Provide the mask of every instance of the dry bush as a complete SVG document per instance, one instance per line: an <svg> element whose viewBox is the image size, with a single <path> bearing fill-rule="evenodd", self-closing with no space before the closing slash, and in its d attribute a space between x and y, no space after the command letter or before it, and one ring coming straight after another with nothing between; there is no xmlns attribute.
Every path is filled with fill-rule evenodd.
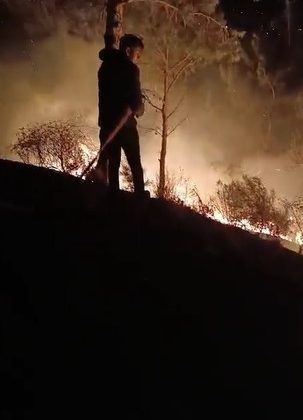
<svg viewBox="0 0 303 420"><path fill-rule="evenodd" d="M273 235L287 234L290 225L289 214L285 206L279 206L274 190L267 190L260 178L243 175L241 179L232 181L228 184L219 181L217 184L217 192L215 197L212 197L212 202L215 207L229 223L239 226L244 226L248 223L252 227L260 233L266 231Z"/></svg>
<svg viewBox="0 0 303 420"><path fill-rule="evenodd" d="M283 200L283 204L289 213L290 217L291 225L291 229L292 239L299 243L303 245L303 198L301 197L300 197L293 201Z"/></svg>
<svg viewBox="0 0 303 420"><path fill-rule="evenodd" d="M59 120L57 121L50 121L43 123L38 123L31 126L21 128L17 133L17 140L12 149L19 157L23 162L37 165L71 174L79 174L86 166L89 159L90 155L96 148L93 141L74 121L70 120L64 121Z"/></svg>
<svg viewBox="0 0 303 420"><path fill-rule="evenodd" d="M153 193L157 198L161 198L179 205L186 205L190 200L191 189L189 179L185 177L183 172L181 169L178 173L166 171L165 182L164 187L160 186L159 179L158 175L156 179L152 184Z"/></svg>
<svg viewBox="0 0 303 420"><path fill-rule="evenodd" d="M203 201L197 187L195 187L191 189L191 193L192 201L190 206L193 210L202 215L209 217L214 217L214 209L211 202L207 202Z"/></svg>

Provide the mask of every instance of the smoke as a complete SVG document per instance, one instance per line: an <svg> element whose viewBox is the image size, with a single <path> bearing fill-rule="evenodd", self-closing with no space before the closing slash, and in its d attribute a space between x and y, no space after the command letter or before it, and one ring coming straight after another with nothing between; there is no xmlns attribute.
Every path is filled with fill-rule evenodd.
<svg viewBox="0 0 303 420"><path fill-rule="evenodd" d="M66 117L72 114L80 114L86 118L88 125L94 126L93 134L96 134L97 97L96 84L96 74L99 63L98 58L102 28L101 9L101 3L97 4L93 2L67 1L0 0L0 87L1 91L0 102L0 154L8 154L16 132L20 127L34 122Z"/></svg>
<svg viewBox="0 0 303 420"><path fill-rule="evenodd" d="M167 160L169 171L183 169L185 176L190 177L192 184L197 185L203 197L213 193L218 179L228 180L244 173L260 176L267 186L276 189L278 194L289 197L302 193L301 166L291 165L289 150L293 133L301 125L303 108L298 100L297 90L289 92L281 82L271 78L271 73L261 73L262 67L258 60L262 56L257 54L257 61L248 54L229 66L216 63L199 67L176 92L176 98L185 91L186 99L178 114L177 118L189 117L169 139ZM102 46L101 3L80 1L49 1L46 8L36 9L38 2L12 0L5 2L0 0L0 16L6 23L0 26L0 153L9 157L9 148L15 140L15 133L22 126L36 122L68 117L73 114L81 114L91 135L97 139L97 71L99 66L98 51ZM160 147L160 137L146 131L143 127L149 127L155 123L156 117L148 107L145 117L139 121L142 141L142 159L148 177L153 178L157 170ZM146 50L141 68L143 86L155 83L150 52ZM126 23L128 32L136 27L139 22L128 19ZM209 1L208 6L212 12L215 8L217 1ZM274 101L270 85L272 81L277 97Z"/></svg>
<svg viewBox="0 0 303 420"><path fill-rule="evenodd" d="M98 43L88 43L78 38L71 37L62 29L53 36L44 40L32 47L30 60L18 61L0 64L1 95L0 116L0 128L1 150L7 149L14 139L14 135L17 129L23 126L34 122L67 117L73 114L80 114L87 119L87 125L94 125L97 118L97 107L96 76L98 65L97 53L99 48Z"/></svg>

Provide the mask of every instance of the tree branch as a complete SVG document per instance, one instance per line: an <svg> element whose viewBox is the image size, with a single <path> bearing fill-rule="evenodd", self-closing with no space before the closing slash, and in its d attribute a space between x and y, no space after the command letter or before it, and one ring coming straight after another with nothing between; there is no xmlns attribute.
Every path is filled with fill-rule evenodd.
<svg viewBox="0 0 303 420"><path fill-rule="evenodd" d="M181 125L189 118L187 117L183 119L176 124L173 129L172 129L168 132L167 136L169 136Z"/></svg>
<svg viewBox="0 0 303 420"><path fill-rule="evenodd" d="M218 26L223 30L227 32L227 30L226 26L222 23L218 21L214 18L211 16L200 11L197 11L192 13L192 16L200 16L209 21L213 23L217 26Z"/></svg>
<svg viewBox="0 0 303 420"><path fill-rule="evenodd" d="M184 96L182 96L179 100L178 102L172 111L168 114L167 119L168 119L177 111L184 99Z"/></svg>
<svg viewBox="0 0 303 420"><path fill-rule="evenodd" d="M152 0L151 3L156 3L162 5L175 11L175 12L179 12L179 8L169 3L164 0ZM148 0L121 0L121 3L126 4L124 3L128 3L143 2L148 2Z"/></svg>
<svg viewBox="0 0 303 420"><path fill-rule="evenodd" d="M158 127L152 128L154 127L146 127L139 125L138 126L138 127L148 132L150 131L155 133L157 135L161 135L161 132L159 128Z"/></svg>
<svg viewBox="0 0 303 420"><path fill-rule="evenodd" d="M186 61L176 73L173 77L168 86L167 92L168 91L173 87L173 86L186 70L188 68L192 65L194 65L197 60L191 57L188 61L187 63Z"/></svg>
<svg viewBox="0 0 303 420"><path fill-rule="evenodd" d="M162 112L162 109L155 104L148 98L146 96L146 99L149 105L150 105L155 109L160 112Z"/></svg>
<svg viewBox="0 0 303 420"><path fill-rule="evenodd" d="M154 97L158 99L157 100L161 101L161 97L159 93L156 93L158 92L151 89L146 89L146 88L142 90L143 93L145 98L149 98L148 94L149 94Z"/></svg>
<svg viewBox="0 0 303 420"><path fill-rule="evenodd" d="M154 3L164 6L165 9L169 9L173 12L171 16L169 16L170 18L174 16L180 15L183 21L184 25L186 25L185 19L181 12L179 8L171 4L164 0L122 0L123 4L123 5L127 3L144 2Z"/></svg>
<svg viewBox="0 0 303 420"><path fill-rule="evenodd" d="M170 9L175 13L180 14L183 20L184 25L185 23L185 19L180 10L177 6L171 4L164 0L120 0L120 2L118 3L125 5L125 4L129 4L137 2L146 2L155 3L163 6L168 9ZM190 13L191 16L196 17L200 16L201 17L213 23L217 26L222 30L228 33L228 30L226 26L211 16L201 11L196 11L198 12L194 12Z"/></svg>
<svg viewBox="0 0 303 420"><path fill-rule="evenodd" d="M161 107L152 102L152 101L148 95L147 92L149 92L154 96L158 96L158 100L161 101L161 99L159 95L158 95L154 92L150 91L146 89L144 91L144 97L148 104L152 106L155 109L160 112L162 112L162 111Z"/></svg>
<svg viewBox="0 0 303 420"><path fill-rule="evenodd" d="M172 72L176 70L176 68L185 62L191 57L191 53L189 53L182 59L181 59L170 68L169 71Z"/></svg>
<svg viewBox="0 0 303 420"><path fill-rule="evenodd" d="M157 47L156 52L157 56L158 55L165 65L167 64L167 58L163 51L160 47Z"/></svg>

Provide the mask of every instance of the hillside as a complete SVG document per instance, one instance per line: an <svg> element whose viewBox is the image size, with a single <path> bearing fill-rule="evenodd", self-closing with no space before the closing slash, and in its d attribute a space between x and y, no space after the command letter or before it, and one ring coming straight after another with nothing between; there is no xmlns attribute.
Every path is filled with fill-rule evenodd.
<svg viewBox="0 0 303 420"><path fill-rule="evenodd" d="M1 260L1 343L0 376L3 388L1 408L2 419L45 419L64 418L184 419L216 418L220 415L242 418L289 416L301 409L303 375L302 326L303 312L303 258L273 242L261 240L246 232L214 222L192 212L155 199L140 201L127 192L113 197L105 189L52 171L2 160L0 166Z"/></svg>

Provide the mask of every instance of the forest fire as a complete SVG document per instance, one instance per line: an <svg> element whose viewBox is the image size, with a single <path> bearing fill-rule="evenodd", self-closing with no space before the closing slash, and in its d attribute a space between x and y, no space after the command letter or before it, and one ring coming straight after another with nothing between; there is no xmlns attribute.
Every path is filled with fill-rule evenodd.
<svg viewBox="0 0 303 420"><path fill-rule="evenodd" d="M227 15L223 17L218 0L201 2L199 10L179 8L170 2L155 1L153 7L143 2L125 1L114 17L119 22L119 33L107 26L102 3L88 7L71 2L62 10L54 1L52 7L41 0L41 9L28 3L27 18L32 21L26 25L27 37L33 41L26 46L26 55L30 60L3 61L0 68L5 87L3 94L5 106L1 115L2 140L11 151L12 134L18 132L17 141L23 138L23 151L13 144L13 154L25 161L79 175L95 153L80 145L88 141L86 127L94 130L94 147L98 147L96 76L100 63L97 57L102 44L100 40L105 29L111 31L112 41L124 31L138 33L143 36L145 47L140 66L143 92L146 100L145 116L139 120L143 166L149 168L151 177L158 179L162 197L169 194L193 208L195 204L186 183L177 184L172 189L166 176L167 172L181 166L187 176L197 183L198 189L207 196L215 193L216 179L234 179L229 169L249 160L251 170L247 171L244 164L243 172L258 176L281 196L292 201L301 196L302 138L301 130L303 97L300 87L287 91L288 75L296 69L291 68L285 76L276 69L269 69L266 62L263 34L257 30L253 32L238 31L229 24ZM279 228L273 233L270 215L266 216L266 225L255 224L240 211L233 220L217 207L210 216L223 223L234 225L253 232L289 240L301 245L303 241L300 227L301 207L292 207L288 217L291 233ZM294 49L299 35L294 32L294 4L287 2L283 13L288 47ZM263 169L276 160L283 167L295 166L297 171L276 171L264 178ZM19 3L13 0L6 3L12 19L19 9ZM283 22L272 17L268 31L274 35ZM69 115L82 114L81 129L69 121ZM41 150L43 137L46 150L52 150L52 156L44 156L41 162ZM241 41L244 34L247 38L247 50ZM272 226L280 213L274 212ZM19 128L31 125L21 133ZM14 40L14 47L23 40ZM62 151L71 155L62 158ZM13 74L19 74L17 84ZM151 24L146 26L146 15ZM189 33L195 33L195 37L188 37ZM45 33L41 36L41 24ZM153 28L157 22L157 33Z"/></svg>
<svg viewBox="0 0 303 420"><path fill-rule="evenodd" d="M217 183L218 189L204 202L196 188L192 189L189 185L188 180L181 176L179 181L176 185L170 198L174 201L181 203L210 218L223 224L237 227L261 236L268 239L273 238L281 241L282 244L292 243L298 245L300 253L303 243L302 226L301 222L302 218L301 204L297 203L291 203L281 200L277 200L273 191L269 192L263 185L261 180L257 178L250 178L245 176L240 180L234 180L229 184L225 184L220 181ZM249 205L244 199L250 196ZM240 216L247 213L249 219ZM235 193L235 187L239 190ZM267 201L267 206L263 204ZM278 203L281 207L276 207ZM252 198L254 195L256 199Z"/></svg>
<svg viewBox="0 0 303 420"><path fill-rule="evenodd" d="M223 224L235 226L247 231L263 235L267 235L270 237L275 237L292 242L292 238L282 235L273 236L271 230L268 228L264 228L258 229L254 226L250 224L248 220L241 220L238 222L232 223L228 220L221 214L217 211L215 211L214 215L209 217Z"/></svg>
<svg viewBox="0 0 303 420"><path fill-rule="evenodd" d="M0 309L2 402L0 412L7 418L55 418L60 411L67 417L141 420L167 418L194 420L211 414L215 419L230 414L233 418L258 417L265 412L268 418L296 418L302 410L303 370L303 60L303 0L0 0L0 121L1 305Z"/></svg>
<svg viewBox="0 0 303 420"><path fill-rule="evenodd" d="M298 231L291 234L285 235L281 234L273 235L272 231L268 228L263 228L259 229L254 226L247 220L241 220L237 222L232 223L227 219L219 212L215 211L213 215L209 215L210 218L224 224L237 227L250 232L270 238L277 239L283 242L284 241L291 243L297 244L300 248L303 244L303 239L302 234ZM290 218L290 225L294 221Z"/></svg>

